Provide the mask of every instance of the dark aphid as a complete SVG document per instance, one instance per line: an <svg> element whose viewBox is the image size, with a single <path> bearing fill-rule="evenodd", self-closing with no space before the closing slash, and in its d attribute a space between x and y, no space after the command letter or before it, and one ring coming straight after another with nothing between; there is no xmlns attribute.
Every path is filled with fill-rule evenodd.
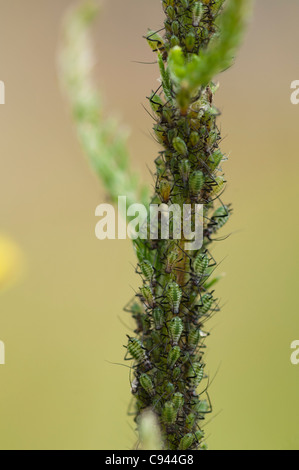
<svg viewBox="0 0 299 470"><path fill-rule="evenodd" d="M179 313L180 305L182 297L182 293L181 289L178 284L174 282L170 282L168 285L167 292L167 297L170 304L172 310L174 314L178 314Z"/></svg>
<svg viewBox="0 0 299 470"><path fill-rule="evenodd" d="M184 399L183 395L179 392L175 393L172 400L174 405L177 412L181 409L184 403Z"/></svg>
<svg viewBox="0 0 299 470"><path fill-rule="evenodd" d="M185 157L188 155L188 149L186 144L184 140L179 137L175 137L172 142L172 144L177 153L182 156Z"/></svg>
<svg viewBox="0 0 299 470"><path fill-rule="evenodd" d="M183 323L181 319L182 318L176 317L172 319L169 325L169 330L170 336L172 343L173 346L177 346L181 337L183 330Z"/></svg>
<svg viewBox="0 0 299 470"><path fill-rule="evenodd" d="M169 352L167 360L167 365L168 363L169 368L173 368L179 359L181 354L181 350L178 346L174 346Z"/></svg>
<svg viewBox="0 0 299 470"><path fill-rule="evenodd" d="M187 433L181 440L179 446L179 450L189 450L192 445L194 441L194 435L191 433Z"/></svg>
<svg viewBox="0 0 299 470"><path fill-rule="evenodd" d="M150 396L154 396L155 394L155 392L153 384L151 379L148 374L142 374L139 379L140 384L142 387Z"/></svg>
<svg viewBox="0 0 299 470"><path fill-rule="evenodd" d="M163 414L163 419L165 423L165 424L170 425L174 424L176 420L177 416L177 411L174 405L171 401L169 401L165 403L162 414Z"/></svg>
<svg viewBox="0 0 299 470"><path fill-rule="evenodd" d="M164 320L164 315L162 309L158 308L155 308L153 312L153 318L156 330L160 330L163 328Z"/></svg>

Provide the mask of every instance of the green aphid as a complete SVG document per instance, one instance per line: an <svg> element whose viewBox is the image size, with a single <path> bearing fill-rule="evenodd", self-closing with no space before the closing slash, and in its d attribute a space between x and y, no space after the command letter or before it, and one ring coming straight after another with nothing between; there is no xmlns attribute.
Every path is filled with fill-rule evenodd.
<svg viewBox="0 0 299 470"><path fill-rule="evenodd" d="M175 315L179 314L180 305L182 297L182 291L178 284L174 282L170 282L168 285L166 294L172 310Z"/></svg>
<svg viewBox="0 0 299 470"><path fill-rule="evenodd" d="M199 253L196 257L193 262L193 266L194 272L195 274L201 277L204 276L205 273L208 268L209 264L209 259L206 253Z"/></svg>
<svg viewBox="0 0 299 470"><path fill-rule="evenodd" d="M176 36L178 36L180 28L179 22L177 21L173 21L171 26L173 34Z"/></svg>
<svg viewBox="0 0 299 470"><path fill-rule="evenodd" d="M192 445L194 441L194 435L191 433L187 433L181 440L179 446L179 450L189 450Z"/></svg>
<svg viewBox="0 0 299 470"><path fill-rule="evenodd" d="M177 411L174 405L171 401L167 401L169 402L166 402L163 408L162 417L163 415L163 420L167 425L171 425L175 423L177 416Z"/></svg>
<svg viewBox="0 0 299 470"><path fill-rule="evenodd" d="M173 379L176 380L180 377L181 373L181 371L180 367L175 367L173 371Z"/></svg>
<svg viewBox="0 0 299 470"><path fill-rule="evenodd" d="M140 267L142 274L147 281L151 281L153 279L154 275L154 269L150 262L146 260L140 263Z"/></svg>
<svg viewBox="0 0 299 470"><path fill-rule="evenodd" d="M173 346L177 346L181 337L183 330L183 323L181 319L182 318L176 317L170 321L169 327L169 331L172 343Z"/></svg>
<svg viewBox="0 0 299 470"><path fill-rule="evenodd" d="M189 0L181 0L181 4L182 6L185 10L189 8Z"/></svg>
<svg viewBox="0 0 299 470"><path fill-rule="evenodd" d="M171 48L173 48L180 45L180 41L178 37L176 35L172 35L171 40L170 38L170 42Z"/></svg>
<svg viewBox="0 0 299 470"><path fill-rule="evenodd" d="M200 136L199 136L198 132L194 131L192 131L190 135L190 143L192 147L196 147L198 144L200 140Z"/></svg>
<svg viewBox="0 0 299 470"><path fill-rule="evenodd" d="M158 141L161 145L164 145L167 141L167 133L164 127L159 124L158 124L154 126L154 131Z"/></svg>
<svg viewBox="0 0 299 470"><path fill-rule="evenodd" d="M163 328L164 320L164 315L162 309L158 308L155 308L153 312L153 318L156 330L160 330Z"/></svg>
<svg viewBox="0 0 299 470"><path fill-rule="evenodd" d="M205 435L204 431L200 430L197 430L195 433L195 437L198 442L199 442L203 439Z"/></svg>
<svg viewBox="0 0 299 470"><path fill-rule="evenodd" d="M189 380L190 378L190 383L191 389L195 391L203 379L204 377L204 370L202 364L198 363L194 363L190 368L188 374Z"/></svg>
<svg viewBox="0 0 299 470"><path fill-rule="evenodd" d="M142 374L139 379L139 382L142 387L150 396L154 396L155 394L155 392L153 384L151 379L148 374Z"/></svg>
<svg viewBox="0 0 299 470"><path fill-rule="evenodd" d="M215 196L221 192L224 187L225 183L225 179L221 176L219 176L215 178L214 182L215 184L212 189L211 196Z"/></svg>
<svg viewBox="0 0 299 470"><path fill-rule="evenodd" d="M190 349L192 350L196 349L199 343L200 339L200 330L197 328L195 328L191 330L188 336L188 344Z"/></svg>
<svg viewBox="0 0 299 470"><path fill-rule="evenodd" d="M149 99L150 104L152 109L155 113L160 113L164 106L164 103L160 96L153 92Z"/></svg>
<svg viewBox="0 0 299 470"><path fill-rule="evenodd" d="M195 2L193 8L193 23L192 23L194 27L198 27L200 24L203 14L203 7L202 3L198 1L199 2Z"/></svg>
<svg viewBox="0 0 299 470"><path fill-rule="evenodd" d="M166 257L165 268L165 273L167 274L171 274L179 258L179 250L176 244L174 243L172 243L169 248L168 253Z"/></svg>
<svg viewBox="0 0 299 470"><path fill-rule="evenodd" d="M207 293L202 296L201 301L200 307L200 311L202 314L206 314L209 312L213 305L214 301L212 294Z"/></svg>
<svg viewBox="0 0 299 470"><path fill-rule="evenodd" d="M172 142L174 148L179 155L186 157L188 154L188 148L184 140L179 137L175 137Z"/></svg>
<svg viewBox="0 0 299 470"><path fill-rule="evenodd" d="M189 185L190 191L193 196L198 196L204 185L205 181L205 179L203 173L199 170L192 173L189 180Z"/></svg>
<svg viewBox="0 0 299 470"><path fill-rule="evenodd" d="M189 180L191 170L191 166L189 160L185 159L179 163L179 169L182 180L185 186L186 186Z"/></svg>
<svg viewBox="0 0 299 470"><path fill-rule="evenodd" d="M217 229L220 229L221 228L228 222L229 218L230 215L229 210L226 206L221 206L215 211L212 217L212 222L216 225Z"/></svg>
<svg viewBox="0 0 299 470"><path fill-rule="evenodd" d="M166 385L166 391L168 395L172 395L173 394L175 389L174 385L170 382Z"/></svg>
<svg viewBox="0 0 299 470"><path fill-rule="evenodd" d="M210 410L210 406L206 399L198 403L195 408L196 413L201 414L201 413L204 414L208 413Z"/></svg>
<svg viewBox="0 0 299 470"><path fill-rule="evenodd" d="M176 12L174 8L172 7L174 6L169 5L166 10L166 13L169 18L173 20L175 20L176 16Z"/></svg>
<svg viewBox="0 0 299 470"><path fill-rule="evenodd" d="M183 395L179 392L178 392L173 395L173 399L172 400L176 410L177 410L177 412L181 409L184 403L184 399Z"/></svg>
<svg viewBox="0 0 299 470"><path fill-rule="evenodd" d="M185 425L188 430L192 431L193 428L195 423L196 417L194 413L189 413L186 418L186 420Z"/></svg>
<svg viewBox="0 0 299 470"><path fill-rule="evenodd" d="M150 287L145 286L140 288L142 299L146 306L150 308L154 308L155 306L155 302L152 291Z"/></svg>
<svg viewBox="0 0 299 470"><path fill-rule="evenodd" d="M188 33L185 39L185 45L188 52L192 52L195 46L196 38L194 33L193 32L189 32L191 33Z"/></svg>
<svg viewBox="0 0 299 470"><path fill-rule="evenodd" d="M170 367L168 368L173 368L179 359L181 354L181 349L177 346L175 346L169 351L167 361L167 365Z"/></svg>
<svg viewBox="0 0 299 470"><path fill-rule="evenodd" d="M132 358L141 363L145 362L147 359L146 353L144 349L143 348L142 344L139 339L135 338L130 338L128 344L127 349Z"/></svg>
<svg viewBox="0 0 299 470"><path fill-rule="evenodd" d="M223 155L221 151L220 150L216 150L210 157L208 162L209 164L210 169L213 171L219 166L223 158Z"/></svg>
<svg viewBox="0 0 299 470"><path fill-rule="evenodd" d="M149 30L146 37L147 41L151 48L154 52L163 51L164 49L164 41L161 35L158 33L154 31Z"/></svg>

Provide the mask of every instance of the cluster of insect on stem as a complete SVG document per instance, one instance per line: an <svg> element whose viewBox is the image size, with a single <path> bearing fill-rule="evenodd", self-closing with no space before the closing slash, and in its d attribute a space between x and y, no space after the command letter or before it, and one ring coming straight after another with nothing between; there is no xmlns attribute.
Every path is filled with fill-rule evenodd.
<svg viewBox="0 0 299 470"><path fill-rule="evenodd" d="M183 85L178 89L172 79L168 66L170 50L179 46L187 63L190 55L200 55L218 32L216 21L222 10L223 0L163 0L162 4L166 16L163 31L149 31L146 37L160 67L161 86L150 94L149 101L154 120L154 131L156 139L162 147L156 162L155 193L151 202L169 204L204 204L204 242L200 251L186 252L184 248L184 238L178 240L136 240L135 245L138 261L137 271L142 280L142 285L136 297L126 308L132 315L137 325L133 335L128 337L126 359L132 360L132 370L131 385L136 407L135 416L136 423L143 410L150 408L158 417L164 440L165 449L205 449L203 421L212 408L208 393L208 380L204 359L206 333L205 322L220 308L213 288L218 279L213 276L216 264L211 252L211 243L218 237L217 233L229 219L231 208L223 204L221 198L225 183L221 165L225 158L219 147L221 139L216 120L219 113L213 102L216 86L212 81L187 93Z"/></svg>

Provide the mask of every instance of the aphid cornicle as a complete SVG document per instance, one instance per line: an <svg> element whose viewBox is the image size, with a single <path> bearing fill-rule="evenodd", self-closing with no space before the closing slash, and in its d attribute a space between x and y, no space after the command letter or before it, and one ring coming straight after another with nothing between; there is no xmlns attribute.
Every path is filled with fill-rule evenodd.
<svg viewBox="0 0 299 470"><path fill-rule="evenodd" d="M179 450L185 450L189 449L192 445L194 441L194 435L191 433L187 433L181 440L179 446Z"/></svg>
<svg viewBox="0 0 299 470"><path fill-rule="evenodd" d="M139 379L140 384L145 391L151 396L155 396L155 392L153 384L151 378L146 374L142 374Z"/></svg>
<svg viewBox="0 0 299 470"><path fill-rule="evenodd" d="M182 297L182 293L181 289L178 284L174 282L170 282L168 285L167 292L167 297L170 304L172 310L174 314L178 314L179 313L180 305Z"/></svg>
<svg viewBox="0 0 299 470"><path fill-rule="evenodd" d="M176 317L172 319L169 326L169 331L171 339L173 346L177 346L181 337L183 330L183 323L181 319L182 318Z"/></svg>

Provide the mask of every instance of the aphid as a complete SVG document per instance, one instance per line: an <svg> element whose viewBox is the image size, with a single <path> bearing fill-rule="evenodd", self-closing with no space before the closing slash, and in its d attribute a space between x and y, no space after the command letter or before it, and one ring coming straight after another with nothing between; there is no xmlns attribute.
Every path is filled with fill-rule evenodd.
<svg viewBox="0 0 299 470"><path fill-rule="evenodd" d="M175 315L179 314L180 305L182 297L182 292L178 284L174 282L170 282L168 285L167 292L167 297L170 304L172 310Z"/></svg>
<svg viewBox="0 0 299 470"><path fill-rule="evenodd" d="M207 400L202 400L196 405L195 409L196 413L201 414L201 413L205 414L210 412L210 406Z"/></svg>
<svg viewBox="0 0 299 470"><path fill-rule="evenodd" d="M229 214L229 209L225 206L221 206L215 211L212 217L212 221L218 230L219 229L221 228L228 222L230 213Z"/></svg>
<svg viewBox="0 0 299 470"><path fill-rule="evenodd" d="M166 10L166 13L169 18L173 20L175 20L176 14L176 12L174 8L172 7L174 6L169 5Z"/></svg>
<svg viewBox="0 0 299 470"><path fill-rule="evenodd" d="M147 281L151 281L153 279L154 275L154 269L150 262L146 260L142 262L141 261L140 266L141 272L144 277Z"/></svg>
<svg viewBox="0 0 299 470"><path fill-rule="evenodd" d="M178 36L180 28L179 26L179 22L177 21L173 21L172 24L171 28L174 35L177 36Z"/></svg>
<svg viewBox="0 0 299 470"><path fill-rule="evenodd" d="M158 330L162 329L164 320L164 315L162 309L158 308L155 308L153 312L153 318L155 325L156 330Z"/></svg>
<svg viewBox="0 0 299 470"><path fill-rule="evenodd" d="M183 323L181 319L182 318L176 317L172 319L169 326L169 331L172 343L173 346L177 346L178 344L183 331Z"/></svg>
<svg viewBox="0 0 299 470"><path fill-rule="evenodd" d="M190 175L191 170L191 166L190 163L186 158L179 163L179 169L182 180L185 186L187 185Z"/></svg>
<svg viewBox="0 0 299 470"><path fill-rule="evenodd" d="M195 350L198 345L200 338L200 330L197 328L195 328L191 330L188 336L188 344L191 350Z"/></svg>
<svg viewBox="0 0 299 470"><path fill-rule="evenodd" d="M177 411L174 405L171 401L169 401L165 403L162 414L164 422L168 425L174 424L176 420L177 416Z"/></svg>
<svg viewBox="0 0 299 470"><path fill-rule="evenodd" d="M172 394L173 394L175 389L174 385L170 382L166 385L166 390L167 394L171 395Z"/></svg>
<svg viewBox="0 0 299 470"><path fill-rule="evenodd" d="M185 41L186 48L188 52L192 52L194 48L196 39L194 34L195 33L191 32L187 34Z"/></svg>
<svg viewBox="0 0 299 470"><path fill-rule="evenodd" d="M199 442L203 439L205 434L204 431L200 430L197 430L195 433L195 437L198 442Z"/></svg>
<svg viewBox="0 0 299 470"><path fill-rule="evenodd" d="M166 180L161 180L159 186L159 192L163 203L168 203L170 198L171 190L171 184Z"/></svg>
<svg viewBox="0 0 299 470"><path fill-rule="evenodd" d="M129 353L132 357L134 359L139 363L143 363L147 368L147 369L151 369L152 367L147 357L146 352L140 340L136 338L129 338L127 349Z"/></svg>
<svg viewBox="0 0 299 470"><path fill-rule="evenodd" d="M178 392L176 393L175 393L172 400L176 410L177 410L177 412L181 409L184 403L184 399L183 395L179 392Z"/></svg>
<svg viewBox="0 0 299 470"><path fill-rule="evenodd" d="M176 35L172 35L172 36L170 40L171 48L173 48L180 45L180 41L178 37Z"/></svg>
<svg viewBox="0 0 299 470"><path fill-rule="evenodd" d="M192 23L194 27L198 27L202 18L203 14L203 6L201 2L195 2L195 3L193 7L193 23Z"/></svg>
<svg viewBox="0 0 299 470"><path fill-rule="evenodd" d="M172 142L174 148L178 154L184 156L185 158L188 154L188 149L186 144L184 140L179 137L175 137Z"/></svg>
<svg viewBox="0 0 299 470"><path fill-rule="evenodd" d="M189 413L186 418L186 420L185 424L187 429L191 431L193 429L195 422L196 417L194 413Z"/></svg>
<svg viewBox="0 0 299 470"><path fill-rule="evenodd" d="M173 376L174 380L176 380L180 377L181 373L181 371L180 367L175 367L173 371Z"/></svg>
<svg viewBox="0 0 299 470"><path fill-rule="evenodd" d="M155 306L155 302L151 288L145 286L141 288L140 288L142 299L146 306L150 308L154 308Z"/></svg>
<svg viewBox="0 0 299 470"><path fill-rule="evenodd" d="M191 433L187 433L181 440L179 446L179 450L188 450L192 445L194 441L194 435Z"/></svg>
<svg viewBox="0 0 299 470"><path fill-rule="evenodd" d="M194 285L198 287L200 280L204 275L209 265L209 260L208 256L204 253L199 253L196 257L193 262L193 268L195 276L193 276L194 278Z"/></svg>
<svg viewBox="0 0 299 470"><path fill-rule="evenodd" d="M200 171L196 171L192 173L189 180L189 185L190 191L192 195L197 197L202 189L204 185L205 179L203 173Z"/></svg>
<svg viewBox="0 0 299 470"><path fill-rule="evenodd" d="M204 294L201 299L200 312L203 314L207 314L210 310L212 307L214 300L212 294L206 293L208 294Z"/></svg>
<svg viewBox="0 0 299 470"><path fill-rule="evenodd" d="M150 30L147 35L146 38L148 43L153 51L154 52L163 51L164 49L164 41L161 35L158 33Z"/></svg>
<svg viewBox="0 0 299 470"><path fill-rule="evenodd" d="M150 104L152 109L155 113L159 113L163 107L164 105L164 103L160 96L153 92L149 99Z"/></svg>
<svg viewBox="0 0 299 470"><path fill-rule="evenodd" d="M151 396L155 396L155 392L153 384L151 378L146 374L142 374L139 379L140 384L145 391Z"/></svg>
<svg viewBox="0 0 299 470"><path fill-rule="evenodd" d="M223 158L223 155L220 150L216 150L210 157L208 161L209 166L212 171L214 171L220 164Z"/></svg>
<svg viewBox="0 0 299 470"><path fill-rule="evenodd" d="M177 261L178 261L179 255L179 250L176 244L174 243L170 245L168 253L166 258L165 269L165 273L167 274L171 274Z"/></svg>
<svg viewBox="0 0 299 470"><path fill-rule="evenodd" d="M211 192L211 196L215 196L221 192L223 188L225 183L225 179L221 176L219 176L214 179L215 187L214 185Z"/></svg>
<svg viewBox="0 0 299 470"><path fill-rule="evenodd" d="M198 363L194 363L190 368L188 374L189 379L190 377L190 381L191 389L195 391L200 383L203 379L204 375L204 370L202 364Z"/></svg>
<svg viewBox="0 0 299 470"><path fill-rule="evenodd" d="M192 147L196 147L198 144L200 140L200 137L198 132L194 131L192 131L190 135L190 145L191 143Z"/></svg>
<svg viewBox="0 0 299 470"><path fill-rule="evenodd" d="M178 346L174 346L169 352L167 360L167 363L170 368L173 368L176 363L179 359L181 354L181 350Z"/></svg>

